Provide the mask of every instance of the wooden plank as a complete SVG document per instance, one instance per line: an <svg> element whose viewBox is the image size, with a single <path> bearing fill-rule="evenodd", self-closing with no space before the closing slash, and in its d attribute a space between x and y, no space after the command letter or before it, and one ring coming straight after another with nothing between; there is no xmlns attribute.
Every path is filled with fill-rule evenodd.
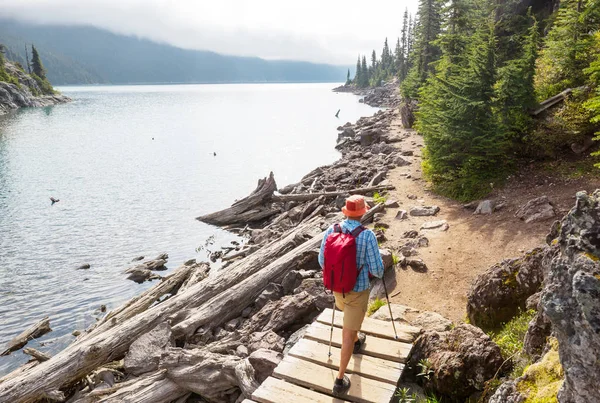
<svg viewBox="0 0 600 403"><path fill-rule="evenodd" d="M393 327L391 322L373 319L369 318L365 318L361 327L361 331L368 335L374 335L380 337L394 340L395 338ZM398 340L404 342L412 343L417 335L420 333L420 328L396 323L396 328L398 335ZM317 321L324 324L329 325L331 324L332 312L332 308L327 308L318 316ZM343 324L343 312L339 311L336 311L334 321L334 326L341 328Z"/></svg>
<svg viewBox="0 0 600 403"><path fill-rule="evenodd" d="M336 370L328 368L303 360L287 355L274 370L274 376L295 384L313 389L319 392L330 394L337 374ZM393 396L396 387L387 383L377 381L360 376L356 374L347 374L351 384L349 391L343 398L351 402L370 403L380 403L389 402Z"/></svg>
<svg viewBox="0 0 600 403"><path fill-rule="evenodd" d="M402 363L406 362L409 353L412 348L412 344L395 341L381 338L377 338L373 336L367 336L366 342L362 350L362 354ZM325 344L328 346L330 337L330 327L317 322L314 322L308 329L305 338ZM341 347L342 333L341 329L334 327L332 345L336 347Z"/></svg>
<svg viewBox="0 0 600 403"><path fill-rule="evenodd" d="M285 381L271 377L268 377L262 384L252 395L253 399L260 403L279 403L283 402L296 403L296 402L303 403L342 403L346 401L338 399L331 396L325 395Z"/></svg>
<svg viewBox="0 0 600 403"><path fill-rule="evenodd" d="M400 377L403 367L400 363L360 354L355 354L351 358L347 368L347 372L361 375L368 378L388 383L392 385L396 385ZM329 349L327 345L312 340L302 339L295 344L288 354L294 357L312 362L316 364L337 370L339 369L340 356L341 350L332 346L332 356L328 358L328 353Z"/></svg>
<svg viewBox="0 0 600 403"><path fill-rule="evenodd" d="M249 399L245 399L241 402L244 403L257 403L254 401Z"/></svg>

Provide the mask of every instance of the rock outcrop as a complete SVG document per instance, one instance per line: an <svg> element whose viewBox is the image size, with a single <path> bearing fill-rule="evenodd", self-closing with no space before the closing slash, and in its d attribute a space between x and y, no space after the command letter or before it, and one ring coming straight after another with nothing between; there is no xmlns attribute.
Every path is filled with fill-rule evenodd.
<svg viewBox="0 0 600 403"><path fill-rule="evenodd" d="M41 94L42 92L35 80L8 61L4 66L8 74L17 78L19 85L11 83L0 81L0 116L14 110L23 107L42 107L69 102L70 98L59 94L51 95L37 96L33 94Z"/></svg>
<svg viewBox="0 0 600 403"><path fill-rule="evenodd" d="M500 348L480 329L474 326L466 324L462 324L447 332L426 331L416 340L408 362L405 375L420 381L425 388L458 401L463 401L474 393L484 390L485 382L495 376L503 362Z"/></svg>
<svg viewBox="0 0 600 403"><path fill-rule="evenodd" d="M558 395L559 401L579 403L600 401L600 333L600 191L598 190L592 195L582 192L577 193L575 206L561 222L558 243L561 252L552 261L541 299L540 305L552 324L553 332L557 339L561 364L564 370L565 381Z"/></svg>
<svg viewBox="0 0 600 403"><path fill-rule="evenodd" d="M527 252L523 257L513 259L506 259L499 263L494 265L477 277L468 294L467 307L467 314L471 323L477 326L487 329L496 327L503 323L507 322L521 310L525 310L527 298L540 290L544 276L543 262L553 249L549 247L537 248Z"/></svg>

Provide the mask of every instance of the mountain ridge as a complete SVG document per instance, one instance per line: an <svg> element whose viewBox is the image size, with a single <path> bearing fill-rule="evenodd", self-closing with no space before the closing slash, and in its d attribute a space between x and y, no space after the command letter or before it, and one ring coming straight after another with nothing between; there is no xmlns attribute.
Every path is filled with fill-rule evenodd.
<svg viewBox="0 0 600 403"><path fill-rule="evenodd" d="M7 58L25 64L25 47L32 43L36 45L48 71L48 78L54 85L95 84L241 83L290 82L341 82L345 80L348 67L299 61L277 60L266 60L261 58L224 55L211 51L189 50L136 37L116 34L109 31L89 26L35 25L8 19L0 19L0 42L7 46Z"/></svg>

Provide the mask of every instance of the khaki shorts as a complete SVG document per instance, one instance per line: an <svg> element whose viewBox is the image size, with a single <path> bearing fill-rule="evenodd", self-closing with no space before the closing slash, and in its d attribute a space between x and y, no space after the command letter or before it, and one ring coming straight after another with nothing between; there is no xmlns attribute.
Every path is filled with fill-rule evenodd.
<svg viewBox="0 0 600 403"><path fill-rule="evenodd" d="M356 292L352 291L348 293L345 293L345 297L340 293L334 292L335 301L337 308L344 312L343 328L356 331L359 331L367 311L370 291L368 288L367 290L360 292Z"/></svg>

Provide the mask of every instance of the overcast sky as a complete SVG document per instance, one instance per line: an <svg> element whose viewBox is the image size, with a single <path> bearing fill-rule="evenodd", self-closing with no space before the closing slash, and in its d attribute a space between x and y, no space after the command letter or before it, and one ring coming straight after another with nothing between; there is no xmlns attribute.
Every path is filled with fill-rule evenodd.
<svg viewBox="0 0 600 403"><path fill-rule="evenodd" d="M379 57L384 38L388 37L392 50L400 33L403 13L406 6L413 15L417 8L418 0L378 0L374 1L308 0L292 1L286 0L136 0L0 0L0 16L38 23L91 25L118 33L138 36L186 48L208 50L234 55L257 56L269 59L289 59L340 64L354 64L358 53L369 54L374 47Z"/></svg>

